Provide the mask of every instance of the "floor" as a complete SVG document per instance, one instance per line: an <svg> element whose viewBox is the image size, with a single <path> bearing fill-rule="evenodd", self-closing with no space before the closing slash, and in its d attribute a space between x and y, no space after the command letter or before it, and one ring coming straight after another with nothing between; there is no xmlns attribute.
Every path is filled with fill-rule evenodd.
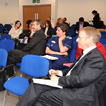
<svg viewBox="0 0 106 106"><path fill-rule="evenodd" d="M19 100L19 96L15 95L12 93L8 92L7 96L6 94L6 99L5 106L16 106L16 105ZM0 94L0 106L3 106L3 102L4 96L5 91L1 91ZM16 67L16 70L17 74L15 75L20 75L19 68L20 67Z"/></svg>
<svg viewBox="0 0 106 106"><path fill-rule="evenodd" d="M9 95L6 96L6 99L5 106L16 106L17 103L19 99L17 98L19 97L9 92ZM3 92L0 92L0 106L3 106L3 102L4 94L5 91L1 91Z"/></svg>

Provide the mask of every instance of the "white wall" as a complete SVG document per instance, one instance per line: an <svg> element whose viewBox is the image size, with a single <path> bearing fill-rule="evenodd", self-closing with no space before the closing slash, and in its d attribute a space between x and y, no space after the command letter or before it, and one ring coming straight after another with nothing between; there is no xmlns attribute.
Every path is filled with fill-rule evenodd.
<svg viewBox="0 0 106 106"><path fill-rule="evenodd" d="M53 23L55 22L56 12L55 11L56 5L55 4L56 0L40 0L40 3L32 3L32 0L19 0L19 14L21 22L23 22L23 5L38 5L51 4L51 19Z"/></svg>
<svg viewBox="0 0 106 106"><path fill-rule="evenodd" d="M105 22L106 25L106 0L58 0L58 10L57 8L58 12L58 16L56 17L67 17L69 23L70 21L70 24L75 24L76 22L77 20L78 22L79 17L84 17L85 21L91 20L93 18L92 14L92 10L97 10L100 15L101 19Z"/></svg>
<svg viewBox="0 0 106 106"><path fill-rule="evenodd" d="M79 17L83 16L87 22L88 20L93 18L91 13L94 9L98 11L100 14L101 18L105 23L106 25L106 0L40 0L40 4L40 5L44 4L51 4L51 9L52 7L51 14L52 12L51 17L53 22L55 23L55 20L59 17L67 17L68 21L68 23L69 21L71 25L72 24L76 23L77 20L78 22ZM0 23L4 23L2 24L9 23L13 23L18 19L20 19L22 23L23 21L23 5L39 5L39 4L36 4L32 3L32 0L0 0Z"/></svg>
<svg viewBox="0 0 106 106"><path fill-rule="evenodd" d="M19 19L19 0L0 0L0 23L7 24L7 23L10 24L14 23L15 21Z"/></svg>

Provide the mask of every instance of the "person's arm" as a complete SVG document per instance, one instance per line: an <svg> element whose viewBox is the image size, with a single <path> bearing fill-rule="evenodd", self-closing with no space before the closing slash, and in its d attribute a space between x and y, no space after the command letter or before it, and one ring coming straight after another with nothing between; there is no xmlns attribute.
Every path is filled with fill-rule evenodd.
<svg viewBox="0 0 106 106"><path fill-rule="evenodd" d="M38 43L42 38L41 39L40 35L37 35L32 38L31 39L29 43L21 50L24 51L28 51L32 49L37 43L38 45Z"/></svg>
<svg viewBox="0 0 106 106"><path fill-rule="evenodd" d="M13 33L14 29L13 26L9 32L9 35L11 35L11 40L13 37Z"/></svg>
<svg viewBox="0 0 106 106"><path fill-rule="evenodd" d="M46 49L45 53L47 54L51 54L64 55L68 55L68 53L66 52L63 53L51 50L49 47L46 47Z"/></svg>
<svg viewBox="0 0 106 106"><path fill-rule="evenodd" d="M66 37L66 35L63 35L63 36L59 38L59 44L60 52L63 53L67 52L68 50L68 48L67 47L63 45L63 41Z"/></svg>
<svg viewBox="0 0 106 106"><path fill-rule="evenodd" d="M88 56L90 57L86 59L86 62L84 62L84 66L83 64L81 70L79 70L79 72L73 75L73 74L68 75L70 76L66 76L60 77L58 81L59 81L58 84L59 85L65 87L72 87L76 88L79 87L83 87L87 86L99 78L105 69L105 65L106 65L105 61L103 61L103 58L99 55L95 53L95 56L91 55L92 56ZM74 69L73 71L75 71Z"/></svg>
<svg viewBox="0 0 106 106"><path fill-rule="evenodd" d="M75 33L78 33L79 31L79 22L76 22L75 31Z"/></svg>

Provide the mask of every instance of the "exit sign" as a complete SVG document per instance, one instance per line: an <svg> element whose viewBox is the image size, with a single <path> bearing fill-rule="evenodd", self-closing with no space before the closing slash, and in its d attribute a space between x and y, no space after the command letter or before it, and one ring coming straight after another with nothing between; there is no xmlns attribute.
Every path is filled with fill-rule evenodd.
<svg viewBox="0 0 106 106"><path fill-rule="evenodd" d="M40 3L40 0L33 0L33 3Z"/></svg>

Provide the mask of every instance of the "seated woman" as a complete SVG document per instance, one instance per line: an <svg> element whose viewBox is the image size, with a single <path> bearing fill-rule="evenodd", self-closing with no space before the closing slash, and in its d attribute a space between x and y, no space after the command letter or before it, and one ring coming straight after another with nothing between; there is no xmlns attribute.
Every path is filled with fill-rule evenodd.
<svg viewBox="0 0 106 106"><path fill-rule="evenodd" d="M47 42L48 40L48 39L52 37L53 33L53 29L51 25L51 22L47 20L46 19L45 24L44 31L46 36Z"/></svg>
<svg viewBox="0 0 106 106"><path fill-rule="evenodd" d="M45 50L46 54L49 54L50 56L54 56L58 58L58 60L52 60L54 61L50 60L50 69L53 69L58 70L63 68L63 63L68 62L69 62L69 60L68 53L71 48L72 48L72 43L73 45L72 40L72 38L66 35L70 34L69 33L69 27L65 24L61 23L63 24L59 24L57 27L57 32L56 30L57 36L56 35L54 36L50 39L49 40L47 44L46 51Z"/></svg>
<svg viewBox="0 0 106 106"><path fill-rule="evenodd" d="M22 33L21 22L18 20L16 21L14 26L12 26L11 30L9 32L10 36L11 34L11 39L15 41L16 45L18 43L19 35Z"/></svg>

